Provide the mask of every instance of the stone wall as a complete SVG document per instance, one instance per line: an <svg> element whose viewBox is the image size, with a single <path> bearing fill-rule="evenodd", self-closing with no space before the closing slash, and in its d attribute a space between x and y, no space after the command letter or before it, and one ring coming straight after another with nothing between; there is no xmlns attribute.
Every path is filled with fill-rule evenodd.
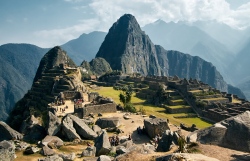
<svg viewBox="0 0 250 161"><path fill-rule="evenodd" d="M177 108L173 108L165 107L167 112L172 114L181 113L188 113L193 112L192 108L190 107Z"/></svg>
<svg viewBox="0 0 250 161"><path fill-rule="evenodd" d="M115 113L117 111L116 106L118 106L114 103L109 103L105 104L91 105L89 105L85 107L79 108L75 108L74 114L75 112L77 116L81 118L82 118L89 115L91 113L95 114L102 113Z"/></svg>
<svg viewBox="0 0 250 161"><path fill-rule="evenodd" d="M63 91L64 99L69 100L76 99L80 99L82 96L81 92L71 91L64 91L64 93Z"/></svg>

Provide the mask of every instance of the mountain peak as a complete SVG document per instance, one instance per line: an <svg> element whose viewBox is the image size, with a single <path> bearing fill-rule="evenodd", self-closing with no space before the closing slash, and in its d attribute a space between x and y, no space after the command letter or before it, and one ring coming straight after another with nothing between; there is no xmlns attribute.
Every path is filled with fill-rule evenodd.
<svg viewBox="0 0 250 161"><path fill-rule="evenodd" d="M38 80L41 77L42 73L57 66L59 67L60 64L66 64L71 67L76 67L75 63L71 60L65 51L59 46L55 46L55 47L48 51L41 60L36 75L34 79L34 82Z"/></svg>

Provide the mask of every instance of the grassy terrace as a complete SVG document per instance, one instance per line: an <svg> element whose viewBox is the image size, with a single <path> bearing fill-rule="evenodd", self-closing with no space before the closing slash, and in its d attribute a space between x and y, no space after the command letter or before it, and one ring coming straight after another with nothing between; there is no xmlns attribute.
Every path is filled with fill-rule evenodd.
<svg viewBox="0 0 250 161"><path fill-rule="evenodd" d="M184 100L182 99L178 99L174 100L172 100L170 101L176 103L179 102L184 102Z"/></svg>
<svg viewBox="0 0 250 161"><path fill-rule="evenodd" d="M179 105L173 106L167 105L167 107L172 109L185 108L190 108L190 106L184 105Z"/></svg>
<svg viewBox="0 0 250 161"><path fill-rule="evenodd" d="M165 108L158 107L143 103L146 101L138 98L134 96L132 98L132 102L138 110L141 106L142 107L147 111L145 112L149 115L151 114L161 118L169 119L170 122L179 126L180 123L184 123L190 126L194 123L195 123L198 128L204 128L212 125L204 121L199 118L174 118L174 116L184 116L189 115L185 113L173 114L169 114L165 113ZM105 97L112 97L114 101L118 104L120 103L118 95L119 95L120 91L117 91L115 90L111 87L100 87L100 89L95 91L96 92Z"/></svg>
<svg viewBox="0 0 250 161"><path fill-rule="evenodd" d="M220 98L213 98L201 99L205 101L210 101L223 100L227 100L229 98L218 97Z"/></svg>

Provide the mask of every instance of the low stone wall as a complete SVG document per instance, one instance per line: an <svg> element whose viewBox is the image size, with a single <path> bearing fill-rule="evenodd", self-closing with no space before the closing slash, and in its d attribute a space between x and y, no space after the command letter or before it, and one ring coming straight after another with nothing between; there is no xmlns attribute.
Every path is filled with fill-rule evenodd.
<svg viewBox="0 0 250 161"><path fill-rule="evenodd" d="M118 106L114 103L109 103L105 104L95 105L90 105L85 107L79 108L75 108L74 114L75 113L76 113L78 117L82 118L89 115L91 113L95 114L102 113L115 113L117 111L116 106Z"/></svg>
<svg viewBox="0 0 250 161"><path fill-rule="evenodd" d="M172 114L181 113L189 113L193 111L191 107L187 108L188 107L178 108L173 108L165 107L167 112Z"/></svg>
<svg viewBox="0 0 250 161"><path fill-rule="evenodd" d="M64 98L64 99L68 100L72 99L70 100L74 99L78 99L81 98L82 94L80 92L72 91L65 91L63 92Z"/></svg>

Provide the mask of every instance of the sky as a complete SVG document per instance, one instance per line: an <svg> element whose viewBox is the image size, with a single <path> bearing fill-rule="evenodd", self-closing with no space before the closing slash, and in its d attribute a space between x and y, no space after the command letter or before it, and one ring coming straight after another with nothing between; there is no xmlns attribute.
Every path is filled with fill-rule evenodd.
<svg viewBox="0 0 250 161"><path fill-rule="evenodd" d="M51 47L63 44L70 40L74 39L85 33L89 33L93 31L103 31L107 32L114 22L125 13L129 13L134 15L141 26L154 22L159 19L161 19L167 22L174 21L174 22L183 21L194 22L199 20L206 21L214 20L228 25L235 29L244 29L250 26L250 0L0 0L0 45L8 43L27 43L34 44L40 47Z"/></svg>

